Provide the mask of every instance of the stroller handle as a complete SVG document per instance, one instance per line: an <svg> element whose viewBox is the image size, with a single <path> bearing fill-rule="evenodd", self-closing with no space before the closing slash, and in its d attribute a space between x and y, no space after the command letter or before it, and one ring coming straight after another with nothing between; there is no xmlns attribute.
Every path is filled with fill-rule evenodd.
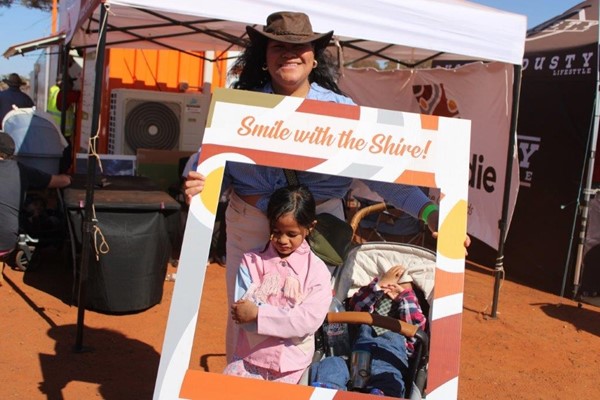
<svg viewBox="0 0 600 400"><path fill-rule="evenodd" d="M352 218L350 222L351 227L354 234L356 234L360 221L365 217L371 214L380 212L388 209L390 207L386 203L382 202L381 203L377 203L363 208L357 211Z"/></svg>
<svg viewBox="0 0 600 400"><path fill-rule="evenodd" d="M400 333L407 337L414 337L420 327L399 320L394 318L373 314L366 312L347 311L345 312L329 312L327 315L327 323L344 323L373 325L387 329L394 332Z"/></svg>

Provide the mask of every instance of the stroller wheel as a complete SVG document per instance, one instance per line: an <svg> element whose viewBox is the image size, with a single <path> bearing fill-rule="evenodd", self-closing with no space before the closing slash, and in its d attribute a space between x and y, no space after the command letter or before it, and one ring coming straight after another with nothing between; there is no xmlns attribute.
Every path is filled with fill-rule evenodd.
<svg viewBox="0 0 600 400"><path fill-rule="evenodd" d="M15 270L24 271L26 271L29 265L29 260L24 250L19 250L16 252L15 259Z"/></svg>

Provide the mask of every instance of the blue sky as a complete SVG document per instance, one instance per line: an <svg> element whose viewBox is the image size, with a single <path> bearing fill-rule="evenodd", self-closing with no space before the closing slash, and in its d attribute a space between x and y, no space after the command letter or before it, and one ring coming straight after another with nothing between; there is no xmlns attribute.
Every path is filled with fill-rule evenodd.
<svg viewBox="0 0 600 400"><path fill-rule="evenodd" d="M0 7L0 75L16 72L26 77L33 70L33 65L41 53L41 51L29 53L24 56L17 56L7 59L1 56L9 46L48 36L51 32L51 13L34 10L30 10L19 5L14 5L10 8ZM528 19L528 27L532 27L559 14L582 1L583 0L475 0L474 2L500 9L526 15Z"/></svg>

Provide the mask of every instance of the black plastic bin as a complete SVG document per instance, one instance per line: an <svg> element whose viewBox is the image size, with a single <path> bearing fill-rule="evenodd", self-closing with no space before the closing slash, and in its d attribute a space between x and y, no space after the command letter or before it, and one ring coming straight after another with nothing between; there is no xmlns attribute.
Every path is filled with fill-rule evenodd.
<svg viewBox="0 0 600 400"><path fill-rule="evenodd" d="M92 236L92 248L87 277L85 282L86 308L93 310L114 313L125 313L143 310L161 302L164 282L173 242L178 236L180 204L165 192L149 190L126 190L125 187L96 190L94 196L95 211L99 232ZM80 253L83 233L85 189L70 188L65 191L65 199L73 243ZM96 245L100 251L109 250L96 259ZM100 245L104 239L107 246Z"/></svg>

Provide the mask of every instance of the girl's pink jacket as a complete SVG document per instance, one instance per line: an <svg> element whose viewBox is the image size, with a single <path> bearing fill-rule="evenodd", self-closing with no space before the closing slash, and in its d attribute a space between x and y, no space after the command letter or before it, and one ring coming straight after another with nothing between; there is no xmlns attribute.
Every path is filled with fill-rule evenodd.
<svg viewBox="0 0 600 400"><path fill-rule="evenodd" d="M289 372L304 369L311 363L314 350L314 334L324 321L332 299L331 274L325 264L310 249L308 244L305 240L298 249L286 258L282 259L271 245L263 252L249 252L243 256L240 268L240 275L250 275L252 282L248 291L243 297L250 299L259 304L257 323L242 325L236 350L236 355L257 366L281 372Z"/></svg>

